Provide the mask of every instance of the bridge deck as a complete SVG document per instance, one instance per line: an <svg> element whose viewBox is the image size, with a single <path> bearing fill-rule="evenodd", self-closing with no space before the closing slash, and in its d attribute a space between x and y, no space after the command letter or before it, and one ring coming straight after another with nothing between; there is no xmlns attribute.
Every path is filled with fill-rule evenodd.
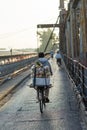
<svg viewBox="0 0 87 130"><path fill-rule="evenodd" d="M67 74L65 70L65 68L63 64L62 65L60 68L58 67L55 61L55 59L50 59L50 64L51 62L53 72L53 76L51 78L51 82L53 86L50 90L50 96L49 94L50 102L47 107L47 110L45 112L47 113L44 118L46 118L48 119L44 122L48 122L49 119L49 123L52 123L52 128L56 129L55 130L61 129L68 130L83 130L82 127L83 127L82 125L83 123L80 117L81 115L79 113L78 103L73 90L73 86L69 79ZM8 93L14 89L19 84L29 75L30 71L29 69L28 71L24 72L20 75L19 75L13 79L11 79L7 82L1 85L0 88L0 97L1 99L4 94ZM24 120L27 118L26 113L24 116ZM47 127L49 130L50 128L50 126L44 126ZM26 106L23 106L23 109L26 109ZM33 118L33 115L30 114L31 117L29 118ZM33 90L34 92L33 88L31 93L33 94ZM41 130L43 130L41 124ZM50 116L48 118L47 115L47 114ZM23 121L23 116L22 118L22 123ZM16 121L17 125L18 127L18 123ZM28 127L29 129L29 125L28 123ZM34 126L31 127L35 127L35 123ZM35 95L30 96L31 97ZM34 117L35 119L35 114ZM53 122L50 121L52 120ZM21 126L20 128L22 129ZM35 128L30 128L33 129ZM28 100L27 98L26 100ZM29 105L28 103L27 105Z"/></svg>

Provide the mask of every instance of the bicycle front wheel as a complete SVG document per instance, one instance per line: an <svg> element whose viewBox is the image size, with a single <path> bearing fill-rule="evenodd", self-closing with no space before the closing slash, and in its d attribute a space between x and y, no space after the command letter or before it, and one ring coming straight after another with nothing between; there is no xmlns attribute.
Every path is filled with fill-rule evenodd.
<svg viewBox="0 0 87 130"><path fill-rule="evenodd" d="M40 90L39 95L39 100L40 112L43 113L44 100L44 97L43 90Z"/></svg>
<svg viewBox="0 0 87 130"><path fill-rule="evenodd" d="M40 112L43 113L43 101L41 99L39 103L40 105Z"/></svg>

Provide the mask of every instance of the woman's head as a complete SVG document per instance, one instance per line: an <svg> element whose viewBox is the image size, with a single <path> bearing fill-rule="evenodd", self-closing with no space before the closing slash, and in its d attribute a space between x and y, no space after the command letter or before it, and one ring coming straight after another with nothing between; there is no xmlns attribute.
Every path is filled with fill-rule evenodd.
<svg viewBox="0 0 87 130"><path fill-rule="evenodd" d="M56 52L59 53L59 51Z"/></svg>

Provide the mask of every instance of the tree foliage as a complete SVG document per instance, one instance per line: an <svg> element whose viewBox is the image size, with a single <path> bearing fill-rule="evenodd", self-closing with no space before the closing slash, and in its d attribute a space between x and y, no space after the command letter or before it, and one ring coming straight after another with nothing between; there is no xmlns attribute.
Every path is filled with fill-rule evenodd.
<svg viewBox="0 0 87 130"><path fill-rule="evenodd" d="M54 48L54 43L58 42L58 37L57 39L56 33L53 33L51 39L50 37L52 32L52 30L50 29L46 29L48 30L44 30L44 31L39 33L38 31L38 33L41 44L39 48L38 47L40 53L40 51L44 51L44 50L47 44L48 40L49 40L49 43L47 47L46 52L48 52L53 49L54 49L53 46ZM48 39L50 38L50 40ZM56 45L56 44L55 43L55 45Z"/></svg>

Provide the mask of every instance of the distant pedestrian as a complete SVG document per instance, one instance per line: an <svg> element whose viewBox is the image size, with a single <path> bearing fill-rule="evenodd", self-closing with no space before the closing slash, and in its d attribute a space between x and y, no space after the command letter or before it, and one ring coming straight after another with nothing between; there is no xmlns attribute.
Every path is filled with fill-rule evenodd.
<svg viewBox="0 0 87 130"><path fill-rule="evenodd" d="M61 65L61 55L59 51L57 51L57 53L55 55L56 61L59 66Z"/></svg>
<svg viewBox="0 0 87 130"><path fill-rule="evenodd" d="M54 51L52 49L50 52L50 56L52 59L54 55Z"/></svg>

